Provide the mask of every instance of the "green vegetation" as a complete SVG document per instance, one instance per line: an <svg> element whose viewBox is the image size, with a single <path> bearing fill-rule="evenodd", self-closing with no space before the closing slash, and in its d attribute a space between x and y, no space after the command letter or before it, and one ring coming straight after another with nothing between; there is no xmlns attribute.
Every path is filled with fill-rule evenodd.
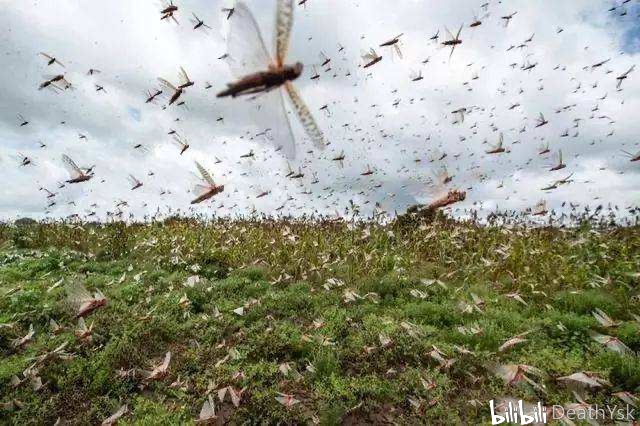
<svg viewBox="0 0 640 426"><path fill-rule="evenodd" d="M59 418L74 424L97 424L126 403L129 409L119 424L184 424L197 419L208 390L213 394L219 422L286 423L415 423L472 424L488 418L488 400L507 396L551 404L575 402L571 387L557 378L585 370L610 383L582 394L587 403L621 403L613 393L640 391L640 366L634 353L640 350L640 291L640 235L638 228L574 229L482 228L440 220L429 225L389 225L223 220L208 223L176 220L150 224L52 224L0 225L0 422L52 424ZM109 303L84 318L94 331L90 343L76 334L77 322L67 300L67 287L80 282L89 292L102 291ZM507 383L495 373L497 365L525 364L544 371L542 376L528 375L546 390L523 383ZM64 359L53 357L37 365L42 387L36 391L28 380L14 387L11 377L24 378L23 373L37 358L67 342ZM159 365L168 350L173 355L165 378L147 382L137 373ZM622 354L591 338L590 331L617 338L631 350ZM217 391L228 386L242 394L237 408L228 397L221 404ZM598 308L619 324L606 328L591 314ZM525 341L499 353L500 345L526 331ZM26 336L32 323L35 333L30 341L16 349L14 340ZM276 399L284 393L300 402L288 408ZM64 328L55 336L50 329L51 318Z"/></svg>

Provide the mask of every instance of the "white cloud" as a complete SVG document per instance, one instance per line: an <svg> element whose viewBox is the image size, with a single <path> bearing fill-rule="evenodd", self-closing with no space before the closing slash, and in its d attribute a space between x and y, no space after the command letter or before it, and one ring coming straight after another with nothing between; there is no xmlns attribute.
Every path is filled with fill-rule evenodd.
<svg viewBox="0 0 640 426"><path fill-rule="evenodd" d="M47 0L36 3L15 2L5 5L0 19L3 50L0 71L0 90L4 98L0 114L0 177L9 189L0 193L0 217L44 216L47 203L40 185L60 194L49 215L112 211L121 199L129 202L128 212L140 215L170 208L188 211L196 158L227 188L209 204L196 207L195 211L240 214L253 210L273 214L284 204L283 213L342 212L352 199L368 214L377 202L390 212L403 210L423 194L422 184L444 165L456 176L452 184L464 189L471 188L460 210L478 203L522 210L545 198L553 208L568 200L576 203L634 205L640 201L638 169L619 150L637 151L640 77L632 73L618 93L615 78L635 63L636 55L620 53L622 41L634 17L616 18L601 1L543 2L524 1L490 2L486 13L477 1L366 1L310 0L297 10L290 60L304 62L306 71L296 84L332 145L324 152L305 153L311 148L294 116L290 116L302 153L292 167L306 173L301 181L286 180L287 163L257 132L278 125L270 108L242 100L217 100L215 94L232 78L225 61L217 59L227 51L224 37L228 23L220 10L227 1L178 0L180 26L159 20L159 6L153 2ZM175 80L182 65L197 84L183 96L189 108L145 104L144 91L158 86L157 77ZM59 94L36 90L44 74L58 72L37 55L41 51L50 52L63 62L75 90ZM96 165L96 178L85 184L59 189L57 182L67 179L59 157L65 152L82 165ZM268 43L272 38L275 1L249 1ZM463 41L449 61L449 49L428 40L439 28L442 42L446 27L455 32L464 22ZM564 152L567 169L552 174L546 166L554 160L536 153L543 141ZM316 82L310 80L312 65L320 63L320 51L331 57L331 69ZM374 46L385 59L370 69L362 70L360 54ZM489 157L484 139L494 144L501 131L511 153ZM391 50L376 46L401 33L403 59L392 58ZM175 128L192 146L182 157L167 132ZM573 173L574 182L548 194L540 190L549 183ZM206 33L193 30L188 21L193 11L214 29ZM474 108L462 124L452 124L459 107ZM144 186L132 193L126 177L131 173L144 182ZM482 17L482 26L469 30L473 10ZM533 128L539 111L550 121L546 127ZM35 165L21 168L18 153L33 158ZM15 114L22 113L31 124L19 127ZM518 11L506 29L500 17ZM423 81L412 82L409 73L422 70ZM344 168L331 159L344 150ZM369 165L377 170L372 177L359 176ZM519 69L527 61L538 64L530 72ZM609 63L593 71L589 66L609 58ZM430 162L428 158L447 152L445 160ZM139 142L149 149L146 154L132 148ZM85 75L90 67L103 71L94 77ZM254 160L239 158L253 148ZM102 84L108 93L96 92L94 83ZM273 191L267 197L255 199L265 189ZM326 115L318 109L326 103L331 113ZM35 141L40 140L48 146L42 150ZM315 172L320 183L311 184ZM214 86L205 91L205 80ZM570 137L560 137L568 128Z"/></svg>

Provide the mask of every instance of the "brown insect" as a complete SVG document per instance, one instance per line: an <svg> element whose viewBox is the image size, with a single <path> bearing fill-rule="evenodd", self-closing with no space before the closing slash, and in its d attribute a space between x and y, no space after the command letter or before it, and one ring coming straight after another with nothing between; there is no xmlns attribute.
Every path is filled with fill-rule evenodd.
<svg viewBox="0 0 640 426"><path fill-rule="evenodd" d="M60 74L55 76L47 77L47 79L39 85L39 90L46 88L51 88L57 90L65 90L71 88L71 84L65 79L65 76Z"/></svg>
<svg viewBox="0 0 640 426"><path fill-rule="evenodd" d="M165 4L164 8L160 11L161 16L161 20L165 20L170 18L177 24L179 23L178 22L174 15L174 13L178 11L178 7L173 4L173 1L168 2L170 3L165 3Z"/></svg>
<svg viewBox="0 0 640 426"><path fill-rule="evenodd" d="M503 146L504 141L504 137L502 133L501 132L499 139L498 145L494 146L489 150L485 152L488 154L498 154L506 152L505 148Z"/></svg>
<svg viewBox="0 0 640 426"><path fill-rule="evenodd" d="M47 66L53 65L54 63L57 64L62 67L65 67L61 62L54 57L43 52L40 52L40 55L47 59Z"/></svg>
<svg viewBox="0 0 640 426"><path fill-rule="evenodd" d="M448 193L441 197L434 200L428 205L427 209L440 209L465 200L466 198L466 192L458 190L450 190Z"/></svg>
<svg viewBox="0 0 640 426"><path fill-rule="evenodd" d="M462 44L462 40L460 38L461 32L463 28L463 26L461 26L456 36L454 37L451 32L447 29L445 29L450 38L441 44L444 46L451 46L451 52L449 58L451 58L455 50L456 46Z"/></svg>
<svg viewBox="0 0 640 426"><path fill-rule="evenodd" d="M365 65L362 67L366 69L376 64L381 61L383 57L377 54L375 50L372 47L369 52L362 55L363 60L365 61Z"/></svg>
<svg viewBox="0 0 640 426"><path fill-rule="evenodd" d="M143 186L143 183L132 175L130 174L128 178L131 184L132 185L131 190L135 190Z"/></svg>
<svg viewBox="0 0 640 426"><path fill-rule="evenodd" d="M185 91L186 88L194 85L194 82L190 80L185 70L181 66L179 75L182 82L177 87L172 84L168 81L162 78L158 78L158 79L165 90L172 92L172 94L169 100L169 105L174 104L181 96Z"/></svg>
<svg viewBox="0 0 640 426"><path fill-rule="evenodd" d="M563 151L559 150L558 155L558 162L549 170L552 171L557 171L566 168L566 164L564 163L563 162L563 157L562 152Z"/></svg>
<svg viewBox="0 0 640 426"><path fill-rule="evenodd" d="M636 162L640 161L640 151L633 154L623 150L622 152L627 156L629 157L631 162Z"/></svg>
<svg viewBox="0 0 640 426"><path fill-rule="evenodd" d="M70 183L78 183L85 182L89 180L93 177L93 167L87 169L83 169L77 166L75 162L67 155L63 155L62 158L65 166L70 174L71 178L65 182Z"/></svg>
<svg viewBox="0 0 640 426"><path fill-rule="evenodd" d="M277 5L275 51L275 61L270 57L256 21L246 4L239 2L235 7L227 41L230 59L229 64L232 72L240 79L228 84L226 89L218 93L218 97L234 97L269 92L283 86L307 134L317 148L322 149L327 145L323 134L305 103L292 83L302 74L304 66L299 62L292 65L284 65L288 51L294 15L294 0L279 0ZM275 100L274 108L284 117L285 129L277 129L279 134L274 135L274 141L281 144L282 150L288 158L295 158L295 142L284 106L282 91L279 98Z"/></svg>
<svg viewBox="0 0 640 426"><path fill-rule="evenodd" d="M403 57L402 52L400 49L400 39L404 34L402 33L397 36L381 44L380 43L380 47L391 47L393 53L394 49L400 59Z"/></svg>
<svg viewBox="0 0 640 426"><path fill-rule="evenodd" d="M621 90L621 86L624 80L627 79L629 74L635 69L635 65L634 64L631 68L621 75L617 77L616 76L617 84L617 89Z"/></svg>
<svg viewBox="0 0 640 426"><path fill-rule="evenodd" d="M85 317L100 307L106 306L107 300L103 294L98 289L93 295L80 283L69 284L67 288L68 300L70 305L75 311L75 317L80 318Z"/></svg>
<svg viewBox="0 0 640 426"><path fill-rule="evenodd" d="M167 376L172 353L170 351L166 353L162 363L154 367L152 371L144 370L142 372L143 381L146 383L153 381L162 380Z"/></svg>
<svg viewBox="0 0 640 426"><path fill-rule="evenodd" d="M201 176L202 182L196 185L194 192L198 194L196 198L190 202L191 204L195 204L203 202L224 191L224 185L216 185L213 179L206 169L197 162L195 162L197 168Z"/></svg>

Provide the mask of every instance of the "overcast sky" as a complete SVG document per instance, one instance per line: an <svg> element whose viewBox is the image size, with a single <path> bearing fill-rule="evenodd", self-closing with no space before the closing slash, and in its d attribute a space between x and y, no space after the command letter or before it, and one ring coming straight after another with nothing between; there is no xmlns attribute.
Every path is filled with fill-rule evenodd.
<svg viewBox="0 0 640 426"><path fill-rule="evenodd" d="M139 216L169 209L190 212L197 159L226 190L192 211L221 215L243 214L255 209L266 214L344 213L351 199L367 215L377 203L391 213L438 196L444 189L466 189L468 199L455 208L526 209L545 199L552 209L564 202L627 207L640 204L640 162L632 162L621 151L639 152L640 69L629 74L618 92L616 78L636 63L640 44L637 0L611 10L620 3L600 0L511 0L502 2L478 0L309 0L297 8L287 63L304 62L306 71L295 83L330 144L322 153L313 147L293 112L289 114L299 154L289 166L306 174L301 180L288 179L288 162L261 131L286 128L286 121L278 113L275 91L256 100L215 98L235 76L230 71L226 37L235 17L228 20L220 8L233 6L233 1L176 0L178 23L159 19L163 4L154 0L73 1L69 0L5 1L0 16L0 182L0 218L64 216L94 212L100 217L125 200L124 214ZM146 105L146 91L159 88L158 76L177 84L181 65L195 83L181 98L186 104L167 106L168 96ZM247 0L272 54L276 2L271 0ZM69 176L60 157L65 153L82 167L95 166L95 177L87 183L59 187ZM64 73L74 89L58 93L37 88L49 75ZM462 41L449 60L450 49L441 44L463 24ZM373 47L384 59L365 70L362 54ZM446 188L430 184L444 167L454 178ZM183 155L168 133L172 128L191 144ZM378 46L400 34L401 59L392 49ZM503 133L506 154L486 155ZM541 189L572 174L571 182L550 192ZM192 12L212 28L193 30ZM559 149L567 168L552 172ZM47 52L65 65L49 65L39 52ZM132 192L129 173L144 183ZM536 128L537 114L543 113L549 124ZM57 194L52 207L41 186ZM454 111L464 107L469 111L462 123ZM540 146L549 143L550 154L539 155ZM470 29L475 13L483 25ZM323 69L321 51L332 61ZM21 113L30 124L22 126L16 115ZM375 171L371 176L360 176L369 166ZM344 150L344 162L331 161ZM515 13L507 27L502 17ZM315 65L321 78L311 81ZM100 73L87 76L88 69L99 69ZM423 80L412 81L416 73L422 73ZM23 155L32 162L22 167ZM240 158L253 150L254 158ZM596 69L591 65L610 60ZM430 40L439 31L439 41Z"/></svg>

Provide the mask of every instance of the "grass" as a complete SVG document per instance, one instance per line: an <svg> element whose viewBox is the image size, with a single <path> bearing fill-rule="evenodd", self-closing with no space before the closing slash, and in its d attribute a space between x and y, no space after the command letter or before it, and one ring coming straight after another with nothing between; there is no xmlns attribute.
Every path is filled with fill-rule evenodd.
<svg viewBox="0 0 640 426"><path fill-rule="evenodd" d="M640 351L640 326L631 314L640 314L639 270L640 234L637 228L594 229L586 225L572 230L482 227L439 220L426 226L226 220L207 222L173 220L161 223L127 225L122 223L98 224L49 223L20 226L0 225L0 366L0 418L10 424L52 424L59 418L74 424L98 424L126 403L130 409L120 424L182 424L195 421L209 391L229 386L244 390L239 407L217 400L218 422L355 424L389 422L454 424L487 421L489 400L507 396L559 405L573 400L570 388L555 379L580 371L595 371L612 385L584 396L588 402L616 402L613 391L640 391L640 364L635 356L613 353L589 337L589 329L617 337L633 351ZM82 343L74 334L76 322L66 303L65 284L76 281L104 293L109 303L86 318L95 329L91 344ZM523 385L510 386L492 373L495 364L527 364L544 370L545 394ZM10 383L40 355L65 343L73 358L43 363L38 372L44 385L36 392L28 382L15 388ZM140 379L116 376L119 370L152 369L169 350L173 355L167 377L143 387ZM613 328L602 328L591 314L597 307L622 324ZM502 354L497 350L507 339L529 330L527 341ZM25 335L32 323L36 331L32 341L16 351L11 341ZM435 347L456 363L444 369L429 354ZM282 392L301 401L288 409L275 399ZM49 329L50 318L65 328L55 337ZM192 288L184 284L192 274L201 278ZM482 334L461 333L461 327L482 329ZM474 295L483 300L480 309L474 309ZM458 347L469 349L472 354L457 353ZM10 401L20 401L20 408L8 406ZM516 292L527 305L512 298ZM242 317L233 311L244 306ZM64 283L50 290L62 278Z"/></svg>

